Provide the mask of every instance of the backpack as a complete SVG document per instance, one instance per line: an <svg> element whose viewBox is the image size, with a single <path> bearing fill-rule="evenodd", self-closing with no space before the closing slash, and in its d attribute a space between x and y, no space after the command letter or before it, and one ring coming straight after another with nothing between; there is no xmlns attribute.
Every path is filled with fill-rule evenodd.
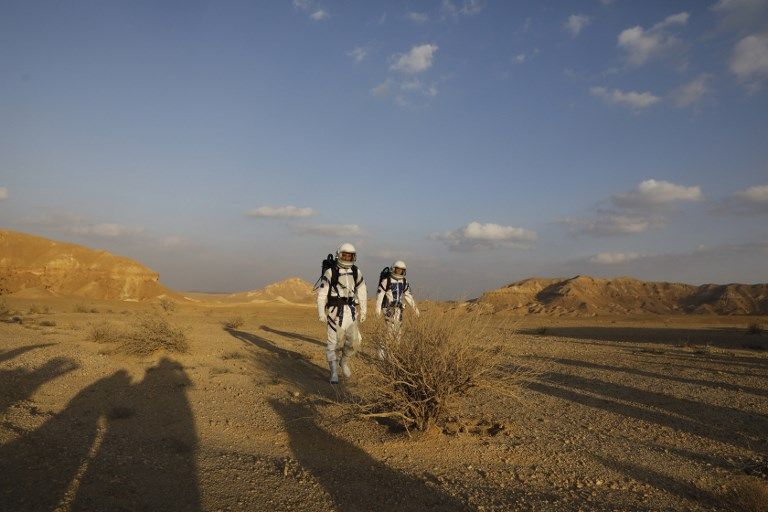
<svg viewBox="0 0 768 512"><path fill-rule="evenodd" d="M338 285L339 279L339 269L336 264L336 260L333 254L329 254L322 262L321 275L315 284L314 289L318 288L325 274L330 268L331 272L331 277L328 295L330 298L330 291ZM359 272L357 266L353 265L351 268L353 279L355 286L355 293L357 292L358 284L358 276Z"/></svg>
<svg viewBox="0 0 768 512"><path fill-rule="evenodd" d="M392 270L390 267L386 267L380 272L379 285L382 281L387 280L384 288L385 294L389 289L391 284L392 276ZM387 308L390 304L388 303L390 302L386 295L385 296L382 305L383 308ZM404 276L403 279L404 291L408 289L407 280ZM402 307L402 302L400 302L399 306Z"/></svg>

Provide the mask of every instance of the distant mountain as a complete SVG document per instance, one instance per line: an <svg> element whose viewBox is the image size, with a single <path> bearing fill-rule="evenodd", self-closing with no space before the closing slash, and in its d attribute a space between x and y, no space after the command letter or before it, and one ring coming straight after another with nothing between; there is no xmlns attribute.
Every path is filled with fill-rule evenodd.
<svg viewBox="0 0 768 512"><path fill-rule="evenodd" d="M225 297L225 301L244 302L255 302L274 301L301 304L311 303L315 301L315 296L313 292L313 285L306 281L297 277L293 277L268 285L261 289L231 294Z"/></svg>
<svg viewBox="0 0 768 512"><path fill-rule="evenodd" d="M645 314L689 314L760 315L768 314L768 284L727 284L723 285L709 284L698 286L680 283L648 282L628 277L605 279L579 275L571 278L532 278L516 282L499 289L487 292L472 303L490 308L494 311L505 311L516 314L529 314L579 316Z"/></svg>
<svg viewBox="0 0 768 512"><path fill-rule="evenodd" d="M171 296L175 294L159 283L159 275L136 261L104 251L95 250L74 244L61 242L9 230L0 230L0 293L31 297L42 296L68 296L95 299L145 300L165 296Z"/></svg>

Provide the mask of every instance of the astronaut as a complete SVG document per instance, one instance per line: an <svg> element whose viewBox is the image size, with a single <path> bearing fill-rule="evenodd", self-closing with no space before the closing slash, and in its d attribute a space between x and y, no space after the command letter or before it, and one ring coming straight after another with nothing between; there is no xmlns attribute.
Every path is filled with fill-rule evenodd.
<svg viewBox="0 0 768 512"><path fill-rule="evenodd" d="M355 264L356 260L356 250L352 244L344 243L338 247L333 264L323 272L318 290L317 301L319 320L327 324L326 354L330 371L330 383L335 384L339 381L337 363L346 379L351 376L350 360L360 346L361 340L359 324L365 321L367 312L367 291L363 276Z"/></svg>
<svg viewBox="0 0 768 512"><path fill-rule="evenodd" d="M376 314L380 317L383 313L389 332L396 336L399 331L403 316L403 311L407 303L413 310L415 315L419 316L420 312L410 291L410 286L406 278L406 264L402 261L398 260L390 267L383 270L380 276L376 302ZM378 347L378 354L380 358L385 359L385 347Z"/></svg>

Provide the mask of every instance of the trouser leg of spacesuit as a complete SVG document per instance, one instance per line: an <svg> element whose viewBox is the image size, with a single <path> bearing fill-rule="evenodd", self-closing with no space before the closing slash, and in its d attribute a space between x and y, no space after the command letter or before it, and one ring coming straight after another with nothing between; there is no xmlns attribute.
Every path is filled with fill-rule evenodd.
<svg viewBox="0 0 768 512"><path fill-rule="evenodd" d="M348 363L349 359L356 353L361 343L361 337L356 319L352 309L348 306L343 306L343 310L337 310L337 308L330 308L328 313L327 330L326 356L333 373L337 361L339 360L346 377L350 375Z"/></svg>

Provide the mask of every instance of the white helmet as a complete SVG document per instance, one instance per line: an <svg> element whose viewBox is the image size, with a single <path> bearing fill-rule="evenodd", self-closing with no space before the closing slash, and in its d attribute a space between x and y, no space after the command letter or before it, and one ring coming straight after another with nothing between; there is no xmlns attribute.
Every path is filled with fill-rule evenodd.
<svg viewBox="0 0 768 512"><path fill-rule="evenodd" d="M336 253L336 261L338 266L345 268L351 268L355 264L356 260L356 249L352 244L348 243L343 243L337 248Z"/></svg>
<svg viewBox="0 0 768 512"><path fill-rule="evenodd" d="M406 272L406 265L404 261L399 260L392 264L391 271L391 277L396 280L400 280L405 278Z"/></svg>

